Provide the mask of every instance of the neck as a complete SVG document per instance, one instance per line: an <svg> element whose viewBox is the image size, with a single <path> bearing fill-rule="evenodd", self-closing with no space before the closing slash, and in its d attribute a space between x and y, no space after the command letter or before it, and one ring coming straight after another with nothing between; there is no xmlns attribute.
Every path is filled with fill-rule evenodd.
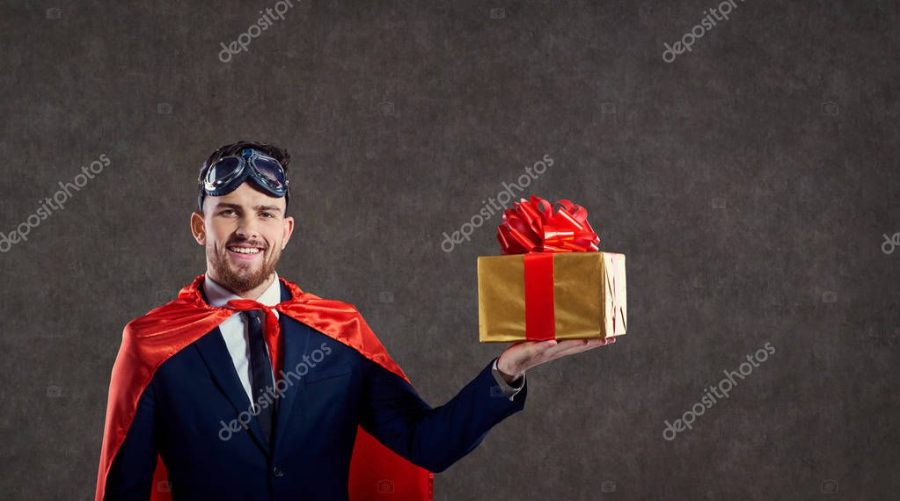
<svg viewBox="0 0 900 501"><path fill-rule="evenodd" d="M249 290L243 291L234 290L222 281L213 270L207 270L207 276L228 290L245 299L250 299L254 300L258 299L261 295L272 283L275 278L275 273L271 273L261 284Z"/></svg>

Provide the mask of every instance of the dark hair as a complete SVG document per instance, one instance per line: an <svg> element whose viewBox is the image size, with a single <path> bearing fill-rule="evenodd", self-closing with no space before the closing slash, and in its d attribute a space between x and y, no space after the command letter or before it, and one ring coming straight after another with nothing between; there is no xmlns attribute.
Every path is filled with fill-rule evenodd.
<svg viewBox="0 0 900 501"><path fill-rule="evenodd" d="M202 187L202 180L207 169L217 161L224 157L238 154L245 148L251 148L270 156L279 161L284 169L286 177L291 157L287 150L273 144L242 140L235 143L222 146L215 150L206 160L199 169L198 176L198 182L200 207L202 211L202 201L204 194ZM289 188L285 195L286 209L289 203L290 195Z"/></svg>

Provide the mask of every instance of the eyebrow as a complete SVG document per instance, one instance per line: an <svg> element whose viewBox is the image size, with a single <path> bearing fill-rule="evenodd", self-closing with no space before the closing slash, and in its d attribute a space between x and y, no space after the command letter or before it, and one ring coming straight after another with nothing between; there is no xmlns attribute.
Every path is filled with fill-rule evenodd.
<svg viewBox="0 0 900 501"><path fill-rule="evenodd" d="M281 212L282 209L280 207L272 205L257 205L252 208L258 211L276 211ZM239 210L243 209L242 205L231 203L219 203L216 209L225 208L229 208Z"/></svg>

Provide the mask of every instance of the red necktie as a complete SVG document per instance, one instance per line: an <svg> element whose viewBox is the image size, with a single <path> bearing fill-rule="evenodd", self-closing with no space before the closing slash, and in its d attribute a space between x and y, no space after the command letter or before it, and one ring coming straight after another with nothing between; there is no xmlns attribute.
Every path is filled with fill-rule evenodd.
<svg viewBox="0 0 900 501"><path fill-rule="evenodd" d="M278 380L282 367L282 361L280 355L280 326L273 307L267 306L254 300L248 299L234 299L228 301L226 308L237 311L261 310L265 312L265 327L263 331L264 336L273 364L273 370L276 382Z"/></svg>

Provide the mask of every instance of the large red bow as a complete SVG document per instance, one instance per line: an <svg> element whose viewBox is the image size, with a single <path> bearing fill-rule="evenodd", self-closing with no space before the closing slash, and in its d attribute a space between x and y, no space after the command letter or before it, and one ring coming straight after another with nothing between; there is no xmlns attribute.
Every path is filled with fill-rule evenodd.
<svg viewBox="0 0 900 501"><path fill-rule="evenodd" d="M566 199L557 201L559 207L556 211L550 202L533 194L528 201L522 199L504 212L503 221L498 227L498 239L504 254L522 254L532 252L583 252L598 251L600 241L598 236L587 221L587 209Z"/></svg>

